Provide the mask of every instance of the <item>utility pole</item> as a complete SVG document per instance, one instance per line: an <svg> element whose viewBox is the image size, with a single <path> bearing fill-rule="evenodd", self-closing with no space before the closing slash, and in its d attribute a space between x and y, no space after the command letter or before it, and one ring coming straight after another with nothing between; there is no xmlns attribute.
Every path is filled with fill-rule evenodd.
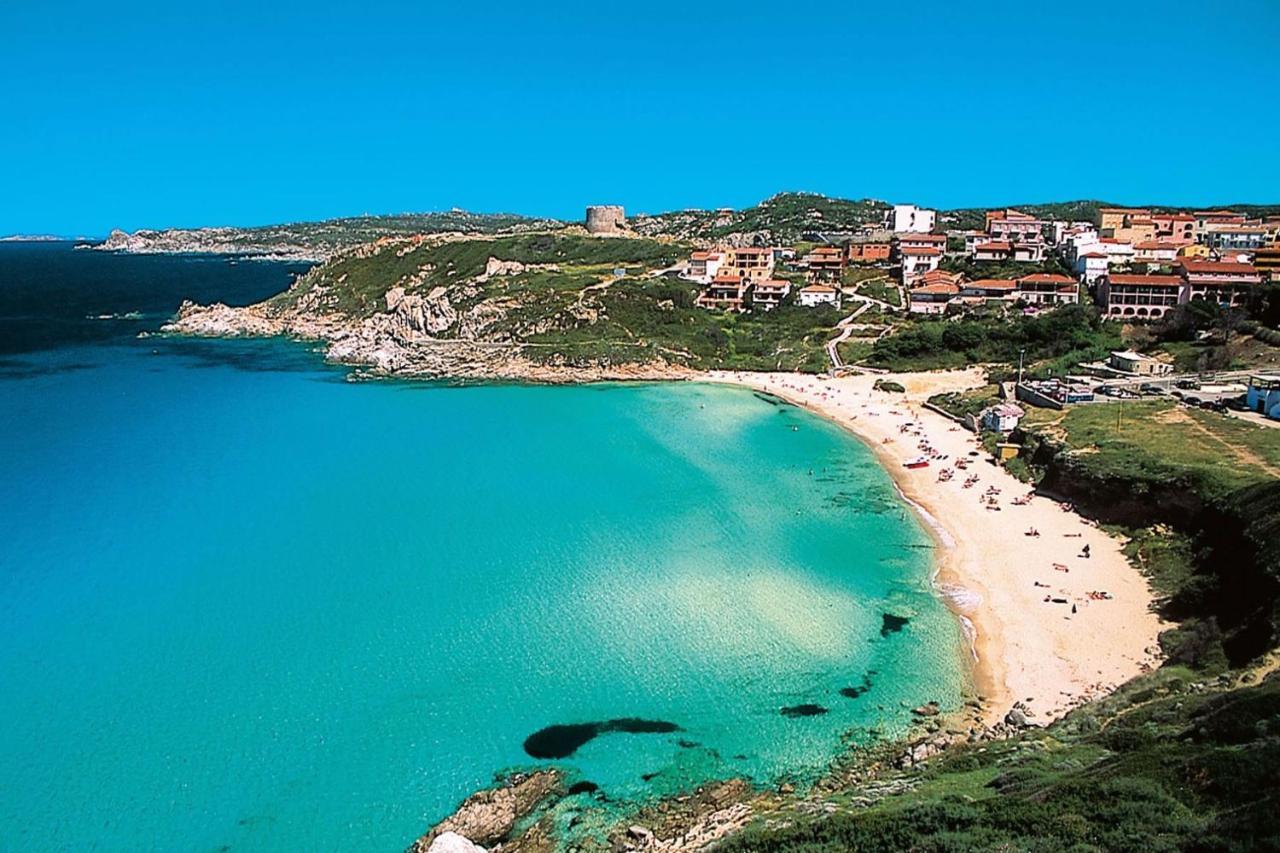
<svg viewBox="0 0 1280 853"><path fill-rule="evenodd" d="M1017 379L1018 385L1021 385L1023 381L1023 359L1025 351L1025 348L1020 348L1019 353L1018 380Z"/></svg>

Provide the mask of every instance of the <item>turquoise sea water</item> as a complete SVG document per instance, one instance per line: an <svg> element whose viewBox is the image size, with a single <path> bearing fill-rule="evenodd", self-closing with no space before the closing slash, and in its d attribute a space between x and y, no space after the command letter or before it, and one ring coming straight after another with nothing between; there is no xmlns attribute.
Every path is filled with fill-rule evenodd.
<svg viewBox="0 0 1280 853"><path fill-rule="evenodd" d="M900 729L920 702L959 703L961 640L956 622L930 589L930 541L866 449L825 421L738 389L693 384L551 388L351 382L288 343L147 342L65 346L29 357L0 381L0 849L399 850L500 769L541 765L523 750L524 738L546 726L633 717L675 723L672 734L602 734L559 762L614 801L649 797L717 777L813 778L838 751L847 731ZM828 712L787 717L780 710L812 703ZM885 612L910 618L901 631L883 631ZM854 699L838 691L870 685Z"/></svg>

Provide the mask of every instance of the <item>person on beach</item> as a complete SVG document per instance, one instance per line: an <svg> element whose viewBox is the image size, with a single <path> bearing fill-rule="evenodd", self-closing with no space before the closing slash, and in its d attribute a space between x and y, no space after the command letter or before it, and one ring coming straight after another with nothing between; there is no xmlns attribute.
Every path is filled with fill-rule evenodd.
<svg viewBox="0 0 1280 853"><path fill-rule="evenodd" d="M1090 546L1087 544L1085 544L1082 549L1081 556L1086 559L1090 557Z"/></svg>

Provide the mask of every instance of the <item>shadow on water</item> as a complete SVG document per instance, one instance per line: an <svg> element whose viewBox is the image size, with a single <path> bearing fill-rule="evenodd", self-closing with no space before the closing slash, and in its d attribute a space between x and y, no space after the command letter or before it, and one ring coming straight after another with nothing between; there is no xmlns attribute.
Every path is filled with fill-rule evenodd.
<svg viewBox="0 0 1280 853"><path fill-rule="evenodd" d="M889 613L882 613L882 626L879 634L883 638L887 637L891 634L901 632L910 620L908 617L899 616Z"/></svg>
<svg viewBox="0 0 1280 853"><path fill-rule="evenodd" d="M0 359L0 381L26 380L99 368L101 364L89 362L62 362L50 361L42 363L20 359Z"/></svg>
<svg viewBox="0 0 1280 853"><path fill-rule="evenodd" d="M553 725L540 730L525 739L523 746L526 753L536 759L557 759L569 757L581 747L599 735L616 732L635 734L661 734L681 731L680 727L672 722L634 718L619 718L610 720L584 723Z"/></svg>
<svg viewBox="0 0 1280 853"><path fill-rule="evenodd" d="M183 360L186 366L197 368L228 368L253 373L282 373L303 372L311 374L312 380L324 382L347 382L350 371L346 368L326 363L321 354L309 345L283 338L255 339L213 339L167 336L144 339L138 343L149 347L154 355L175 357Z"/></svg>

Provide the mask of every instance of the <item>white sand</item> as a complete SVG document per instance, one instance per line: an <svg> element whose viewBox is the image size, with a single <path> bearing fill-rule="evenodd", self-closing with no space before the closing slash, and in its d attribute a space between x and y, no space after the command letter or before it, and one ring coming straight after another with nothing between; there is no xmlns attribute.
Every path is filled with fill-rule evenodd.
<svg viewBox="0 0 1280 853"><path fill-rule="evenodd" d="M931 394L983 385L981 371L975 370L830 379L801 374L712 372L709 379L769 392L825 416L849 429L875 451L900 487L934 529L939 546L939 587L973 632L974 680L988 723L1001 719L1014 701L1022 700L1034 713L1033 722L1045 723L1086 700L1110 691L1156 663L1157 633L1165 626L1151 610L1152 597L1147 582L1122 554L1122 542L1050 498L1032 496L1024 506L1012 503L1031 490L981 452L976 436L947 418L919 405ZM927 468L906 469L902 462L922 455L922 440L946 460L932 460ZM876 377L896 381L908 388L905 394L872 390ZM955 470L951 481L938 481L939 471L967 459L967 470ZM1110 599L1091 598L1089 592L1109 592ZM973 474L979 481L967 489L963 483ZM1086 544L1091 556L1080 556ZM1025 535L1033 527L1039 536Z"/></svg>

